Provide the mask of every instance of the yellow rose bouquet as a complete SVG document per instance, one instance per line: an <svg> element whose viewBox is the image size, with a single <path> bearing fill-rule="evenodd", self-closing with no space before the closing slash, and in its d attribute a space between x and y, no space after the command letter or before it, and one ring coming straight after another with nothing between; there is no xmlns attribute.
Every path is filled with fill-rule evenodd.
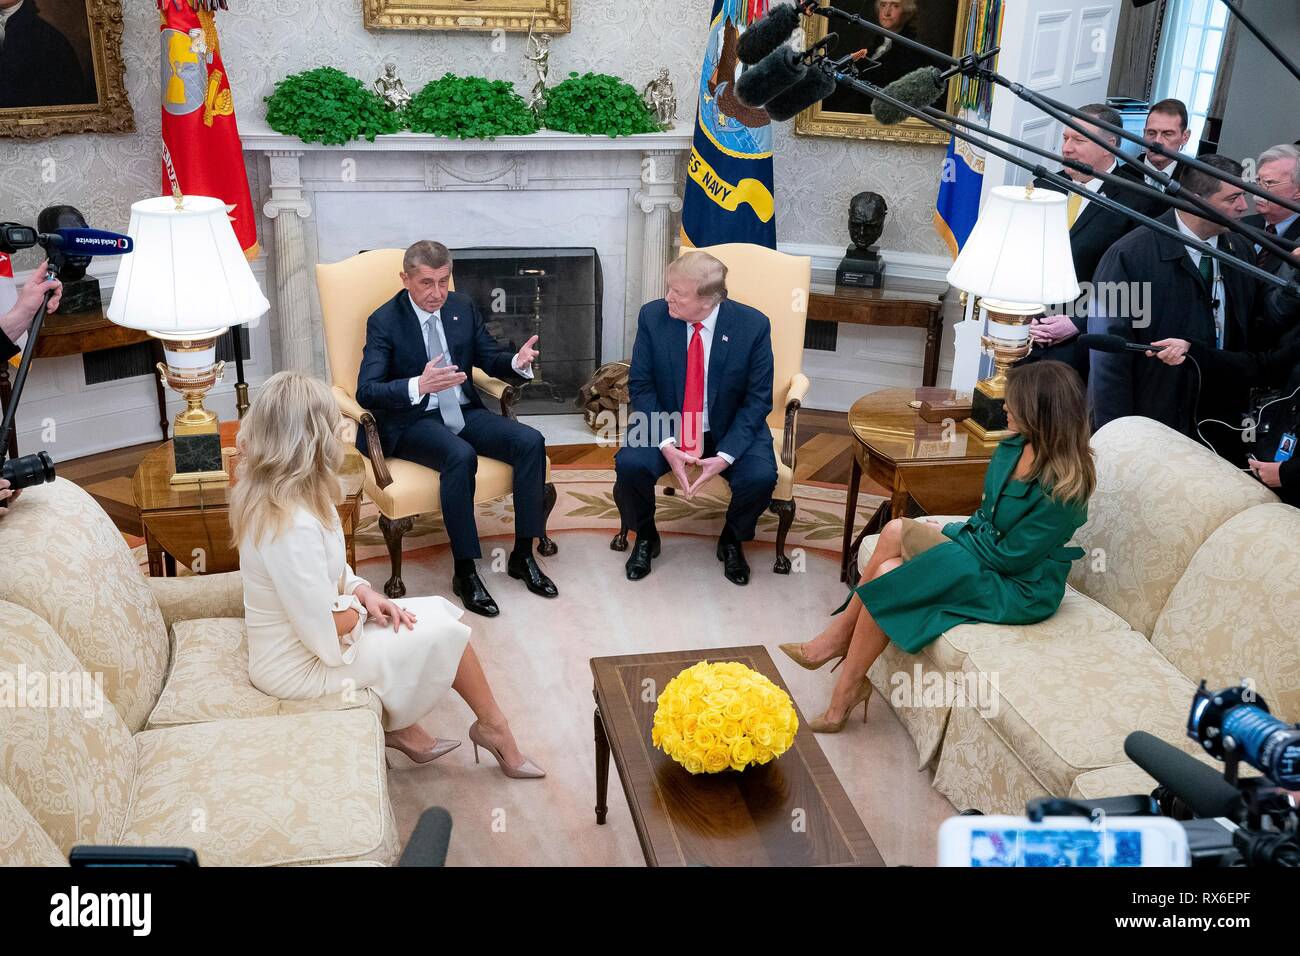
<svg viewBox="0 0 1300 956"><path fill-rule="evenodd" d="M737 662L700 662L674 676L659 696L652 729L652 743L693 774L738 770L770 762L790 748L798 728L798 719L790 697L765 676Z"/></svg>

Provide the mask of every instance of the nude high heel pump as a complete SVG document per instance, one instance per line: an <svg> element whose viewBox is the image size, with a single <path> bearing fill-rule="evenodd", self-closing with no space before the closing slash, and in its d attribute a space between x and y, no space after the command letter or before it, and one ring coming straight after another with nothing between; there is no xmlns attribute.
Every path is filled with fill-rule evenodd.
<svg viewBox="0 0 1300 956"><path fill-rule="evenodd" d="M439 739L433 747L427 750L414 750L399 742L386 736L385 743L386 763L389 769L405 770L426 766L433 761L462 745L460 740Z"/></svg>
<svg viewBox="0 0 1300 956"><path fill-rule="evenodd" d="M868 710L866 705L871 695L873 687L869 679L864 678L863 682L854 698L846 709L843 717L837 722L832 722L824 719L824 715L813 719L808 722L808 727L815 733L827 734L841 732L846 725L850 716L859 703L863 704L863 723L867 721Z"/></svg>
<svg viewBox="0 0 1300 956"><path fill-rule="evenodd" d="M480 746L489 752L497 761L500 769L507 777L517 779L529 779L542 778L546 776L545 772L526 756L522 764L513 768L507 765L498 749L486 741L479 728L479 722L475 721L471 726L468 733L474 747L475 761L479 762L478 750Z"/></svg>
<svg viewBox="0 0 1300 956"><path fill-rule="evenodd" d="M811 662L804 656L801 643L785 643L778 646L783 652L800 666L809 670L816 670L823 666L828 661ZM843 661L846 655L841 655L832 669L832 673Z"/></svg>

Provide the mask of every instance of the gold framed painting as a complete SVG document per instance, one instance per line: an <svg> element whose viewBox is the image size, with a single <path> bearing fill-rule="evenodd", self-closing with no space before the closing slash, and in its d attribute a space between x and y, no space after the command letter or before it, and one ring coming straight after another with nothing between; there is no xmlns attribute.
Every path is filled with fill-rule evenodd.
<svg viewBox="0 0 1300 956"><path fill-rule="evenodd" d="M0 0L0 20L3 24L3 39L0 43L0 136L28 139L83 132L130 132L134 130L133 112L125 90L121 42L123 22L121 0Z"/></svg>
<svg viewBox="0 0 1300 956"><path fill-rule="evenodd" d="M959 57L963 52L965 26L969 17L970 0L834 0L834 5L929 46ZM896 125L883 126L872 116L870 99L861 93L842 88L798 115L795 132L803 135L919 143L947 144L949 136L918 119L910 118ZM865 80L882 87L921 67L941 64L919 52L880 36L864 28L819 16L805 18L805 28L810 44L820 41L831 31L838 35L832 55L839 56L865 48L881 64L864 75ZM934 104L951 113L956 112L957 84L952 82L945 103Z"/></svg>
<svg viewBox="0 0 1300 956"><path fill-rule="evenodd" d="M363 0L364 27L372 29L452 30L487 31L502 29L508 31L527 32L531 27L536 33L567 34L571 28L570 0Z"/></svg>

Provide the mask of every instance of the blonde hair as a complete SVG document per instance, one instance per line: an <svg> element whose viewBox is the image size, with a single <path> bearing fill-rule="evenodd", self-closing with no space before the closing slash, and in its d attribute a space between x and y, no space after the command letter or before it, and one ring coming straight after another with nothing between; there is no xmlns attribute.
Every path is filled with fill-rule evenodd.
<svg viewBox="0 0 1300 956"><path fill-rule="evenodd" d="M702 297L711 295L717 302L727 298L726 280L727 268L723 262L710 254L699 250L692 250L686 252L667 266L666 272L667 279L679 274L696 282L696 294Z"/></svg>
<svg viewBox="0 0 1300 956"><path fill-rule="evenodd" d="M338 434L342 418L325 383L297 372L283 370L267 379L242 421L237 441L241 455L229 501L232 539L236 547L247 538L256 545L269 535L273 540L288 527L297 508L301 506L328 527L338 522L336 507L342 495L339 473L346 453Z"/></svg>
<svg viewBox="0 0 1300 956"><path fill-rule="evenodd" d="M1050 496L1063 503L1086 503L1096 486L1096 469L1090 441L1091 431L1082 381L1073 368L1062 362L1048 360L1015 367L1008 373L1005 397L1006 405L1017 421L1020 433L1033 448L1035 457L1026 480L1037 479Z"/></svg>

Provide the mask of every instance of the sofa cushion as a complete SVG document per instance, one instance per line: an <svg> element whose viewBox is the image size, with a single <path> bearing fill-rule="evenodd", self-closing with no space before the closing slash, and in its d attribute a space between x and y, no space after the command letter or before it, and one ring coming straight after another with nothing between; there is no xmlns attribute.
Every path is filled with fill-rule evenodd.
<svg viewBox="0 0 1300 956"><path fill-rule="evenodd" d="M26 489L20 502L0 524L0 552L4 557L4 573L0 575L0 599L27 607L49 623L88 671L103 673L106 695L133 732L143 727L163 685L168 659L167 636L157 601L121 535L107 515L89 495L70 481L60 480Z"/></svg>
<svg viewBox="0 0 1300 956"><path fill-rule="evenodd" d="M1088 636L1077 641L985 648L971 652L965 667L982 675L995 690L995 707L981 716L1053 796L1068 794L1076 776L1089 770L1125 763L1123 744L1128 733L1141 729L1195 754L1195 745L1185 736L1185 725L1195 685L1163 658L1143 636L1132 631Z"/></svg>
<svg viewBox="0 0 1300 956"><path fill-rule="evenodd" d="M389 864L398 856L398 841L388 799L383 736L379 720L372 712L355 710L211 722L141 732L136 736L137 770L130 814L120 842L125 845L165 845L193 847L203 866L302 864L353 859L376 859Z"/></svg>
<svg viewBox="0 0 1300 956"><path fill-rule="evenodd" d="M8 787L0 782L0 866L8 867L23 866L64 866L68 864L56 844Z"/></svg>
<svg viewBox="0 0 1300 956"><path fill-rule="evenodd" d="M1073 543L1089 552L1072 566L1069 582L1077 589L1119 614L1134 631L1150 636L1172 590L1202 543L1229 518L1255 505L1276 501L1276 495L1200 444L1149 418L1127 417L1109 422L1092 437L1099 482L1089 503L1089 520L1077 531Z"/></svg>
<svg viewBox="0 0 1300 956"><path fill-rule="evenodd" d="M23 607L0 601L0 766L0 784L7 786L64 855L76 844L115 844L126 820L133 775L135 750L128 728L95 681L93 669L82 665L45 620Z"/></svg>
<svg viewBox="0 0 1300 956"><path fill-rule="evenodd" d="M1212 691L1249 679L1273 712L1290 723L1300 719L1300 510L1278 503L1254 507L1228 520L1196 551L1184 575L1174 588L1152 634L1152 645L1195 683L1205 678Z"/></svg>
<svg viewBox="0 0 1300 956"><path fill-rule="evenodd" d="M343 692L311 700L283 700L264 694L249 682L246 626L242 617L177 621L173 628L173 661L171 673L149 720L150 729L205 721L367 707L380 716L382 705L370 688Z"/></svg>

